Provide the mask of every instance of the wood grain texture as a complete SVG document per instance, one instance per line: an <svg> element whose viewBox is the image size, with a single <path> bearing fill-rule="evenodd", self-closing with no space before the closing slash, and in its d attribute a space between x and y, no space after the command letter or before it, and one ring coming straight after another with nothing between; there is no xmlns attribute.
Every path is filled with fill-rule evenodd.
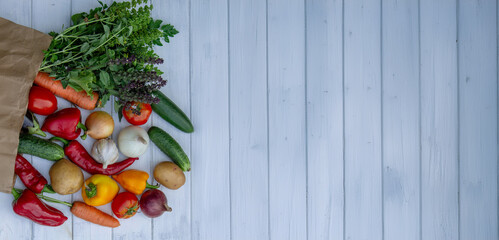
<svg viewBox="0 0 499 240"><path fill-rule="evenodd" d="M419 51L418 6L417 1L382 1L382 103L383 107L382 116L383 186L383 204L384 239L391 240L405 239L410 240L420 240L420 149L419 94Z"/></svg>
<svg viewBox="0 0 499 240"><path fill-rule="evenodd" d="M228 46L228 10L227 1L218 0L212 1L192 0L190 12L191 34L190 40L191 48L191 104L192 120L196 130L192 135L192 168L191 172L192 188L192 238L197 239L230 239L230 219L229 150L229 119Z"/></svg>
<svg viewBox="0 0 499 240"><path fill-rule="evenodd" d="M229 21L230 107L230 182L231 204L231 239L268 239L269 235L268 168L267 117L267 94L266 25L266 0L248 1L237 0L229 2Z"/></svg>
<svg viewBox="0 0 499 240"><path fill-rule="evenodd" d="M305 29L304 2L296 0L291 1L281 0L268 0L268 79L269 157L269 197L270 239L307 239L306 172L306 143L305 90Z"/></svg>
<svg viewBox="0 0 499 240"><path fill-rule="evenodd" d="M309 228L308 233L308 239L343 239L344 219L344 206L343 143L343 7L343 1L315 0L306 2L307 43L306 47L307 53L306 59L307 99L307 133L308 173L307 202L308 208L307 219Z"/></svg>
<svg viewBox="0 0 499 240"><path fill-rule="evenodd" d="M459 154L460 160L459 173L460 177L459 181L460 221L459 227L460 233L460 239L498 239L498 217L497 155L498 151L497 146L497 69L498 65L497 58L497 21L496 10L497 6L495 1L459 1L458 10L459 17L458 24L459 112Z"/></svg>
<svg viewBox="0 0 499 240"><path fill-rule="evenodd" d="M175 0L165 1L159 0L153 2L154 7L153 14L154 18L162 19L166 23L172 23L179 32L165 47L158 47L154 50L164 59L164 64L159 66L161 70L165 72L164 76L168 81L167 85L161 91L178 105L189 117L190 115L190 69L189 40L190 36L189 21L189 1L179 0ZM153 219L153 239L163 240L164 239L191 239L191 173L186 171L186 183L179 190L170 190L164 187L161 188L168 198L168 204L174 210L170 213L165 213L162 217ZM190 151L190 146L191 134L184 133L174 127L156 114L152 113L152 124L165 130L179 143L189 157L191 156ZM156 164L163 161L172 161L152 143L153 151L151 173ZM194 125L195 131L198 126Z"/></svg>
<svg viewBox="0 0 499 240"><path fill-rule="evenodd" d="M42 0L33 2L32 21L33 25L32 27L42 32L47 33L54 31L61 31L62 28L69 25L70 8L71 0L59 0L55 1L47 0ZM49 238L53 235L53 239L67 239L73 237L73 222L70 210L67 206L53 203L48 204L60 210L69 218L62 226L56 228L33 224L33 230L32 239L45 239ZM32 157L33 160L32 164L50 183L49 170L54 163L54 162L36 157ZM54 198L69 202L73 201L71 195L54 195ZM72 106L66 101L58 98L58 109L67 108ZM42 125L45 117L41 116L37 118ZM43 20L53 16L54 21L45 21Z"/></svg>
<svg viewBox="0 0 499 240"><path fill-rule="evenodd" d="M191 159L192 171L186 174L186 184L177 191L161 187L174 211L152 220L139 213L131 219L120 221L122 226L114 230L92 224L72 216L66 206L51 203L70 218L62 227L54 228L41 226L17 215L11 209L12 195L0 194L0 239L326 239L361 240L402 239L446 240L463 239L498 239L498 136L498 10L497 1L471 0L412 1L324 0L261 0L249 1L153 0L153 17L174 25L180 32L167 45L154 49L166 62L159 66L169 81L163 90L193 121L195 132L190 135L179 131L154 113L144 128L154 125L164 129L176 139ZM44 32L57 31L70 24L69 15L99 6L96 0L0 0L0 16ZM157 163L170 160L152 143L148 151L132 168L149 171L153 183L152 170ZM102 110L112 113L116 126L113 137L116 141L120 129L130 125L124 120L120 123L110 101ZM26 155L46 178L53 162ZM81 200L81 191L74 194L54 197L68 201ZM81 142L89 151L94 141L90 138ZM71 107L70 103L59 98L59 108ZM111 214L109 204L98 208ZM91 111L82 111L83 121ZM15 187L24 188L19 179Z"/></svg>
<svg viewBox="0 0 499 240"><path fill-rule="evenodd" d="M380 27L381 9L379 1L344 1L344 92L345 170L345 239L374 240L382 239L382 185L381 136L381 74Z"/></svg>
<svg viewBox="0 0 499 240"><path fill-rule="evenodd" d="M0 209L0 228L0 239L12 239L27 240L32 238L32 231L34 223L29 220L14 213L11 205L14 198L12 194L0 193L0 202L2 206ZM0 17L5 18L18 24L31 27L31 1L27 0L16 1L0 0ZM24 189L24 185L17 176L16 178L16 182L14 187ZM31 162L31 156L27 155L23 155L27 160Z"/></svg>
<svg viewBox="0 0 499 240"><path fill-rule="evenodd" d="M421 205L422 239L435 240L445 240L458 239L458 217L459 213L458 196L458 117L457 42L456 1L452 0L443 1L421 0L420 5L420 50L421 66L420 70L421 82L421 187Z"/></svg>
<svg viewBox="0 0 499 240"><path fill-rule="evenodd" d="M0 9L0 17L7 19L23 26L32 27L32 0L21 0L17 1L5 0L0 0L0 5L2 6Z"/></svg>

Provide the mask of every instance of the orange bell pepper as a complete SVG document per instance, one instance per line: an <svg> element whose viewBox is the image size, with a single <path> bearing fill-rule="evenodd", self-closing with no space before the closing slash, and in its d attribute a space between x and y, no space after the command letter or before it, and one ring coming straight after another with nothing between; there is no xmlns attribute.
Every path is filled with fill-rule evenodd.
<svg viewBox="0 0 499 240"><path fill-rule="evenodd" d="M95 174L86 180L82 189L82 197L85 203L92 206L99 206L104 205L112 201L119 191L119 187L117 183L110 177L105 175L99 174Z"/></svg>
<svg viewBox="0 0 499 240"><path fill-rule="evenodd" d="M122 172L117 175L113 175L112 177L126 190L137 195L141 195L145 188L156 188L160 187L156 185L156 186L148 184L147 181L149 177L148 173L143 171L131 169L132 170L127 170Z"/></svg>

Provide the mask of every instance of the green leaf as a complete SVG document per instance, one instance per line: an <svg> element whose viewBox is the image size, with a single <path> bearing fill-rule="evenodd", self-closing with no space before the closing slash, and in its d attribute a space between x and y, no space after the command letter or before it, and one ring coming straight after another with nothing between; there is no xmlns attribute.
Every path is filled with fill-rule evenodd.
<svg viewBox="0 0 499 240"><path fill-rule="evenodd" d="M85 55L89 55L96 50L96 47L90 47L89 49L85 54Z"/></svg>
<svg viewBox="0 0 499 240"><path fill-rule="evenodd" d="M80 52L84 53L88 51L90 47L89 43L87 42L86 42L81 46L80 51Z"/></svg>
<svg viewBox="0 0 499 240"><path fill-rule="evenodd" d="M104 30L105 34L104 36L107 38L105 39L109 38L110 33L110 29L109 26L105 25L103 25Z"/></svg>
<svg viewBox="0 0 499 240"><path fill-rule="evenodd" d="M104 85L104 87L108 88L111 84L111 82L110 75L105 71L100 71L99 77L99 81Z"/></svg>
<svg viewBox="0 0 499 240"><path fill-rule="evenodd" d="M103 107L107 102L107 100L108 102L110 98L110 94L106 93L107 94L100 94L99 99L102 102L100 103Z"/></svg>
<svg viewBox="0 0 499 240"><path fill-rule="evenodd" d="M81 91L84 90L90 96L92 96L93 89L91 87L91 83L95 83L96 81L96 76L90 71L80 71L82 72L76 71L70 71L69 85L77 91Z"/></svg>
<svg viewBox="0 0 499 240"><path fill-rule="evenodd" d="M115 100L114 104L114 108L115 112L119 113L118 114L119 120L120 122L123 116L122 113L122 109L123 107L118 100Z"/></svg>
<svg viewBox="0 0 499 240"><path fill-rule="evenodd" d="M129 29L127 36L130 36L133 32L133 26L130 26L128 27Z"/></svg>
<svg viewBox="0 0 499 240"><path fill-rule="evenodd" d="M156 29L160 28L162 21L163 20L154 20L156 21L151 21L151 26L152 28L156 28Z"/></svg>
<svg viewBox="0 0 499 240"><path fill-rule="evenodd" d="M164 46L163 45L159 39L155 39L153 42L153 44L160 46Z"/></svg>
<svg viewBox="0 0 499 240"><path fill-rule="evenodd" d="M52 55L50 59L51 62L54 62L58 60L58 59L57 55Z"/></svg>
<svg viewBox="0 0 499 240"><path fill-rule="evenodd" d="M71 18L71 19L73 23L73 25L77 24L82 18L82 13L77 13L79 14L74 14Z"/></svg>
<svg viewBox="0 0 499 240"><path fill-rule="evenodd" d="M118 41L120 44L124 44L124 40L123 36L119 36L121 37L118 37Z"/></svg>
<svg viewBox="0 0 499 240"><path fill-rule="evenodd" d="M115 72L120 70L118 65L110 65L109 68L110 70Z"/></svg>
<svg viewBox="0 0 499 240"><path fill-rule="evenodd" d="M103 43L107 40L106 35L102 35L99 41L99 45L105 44Z"/></svg>
<svg viewBox="0 0 499 240"><path fill-rule="evenodd" d="M106 53L109 59L114 59L115 57L115 51L110 49L106 49Z"/></svg>

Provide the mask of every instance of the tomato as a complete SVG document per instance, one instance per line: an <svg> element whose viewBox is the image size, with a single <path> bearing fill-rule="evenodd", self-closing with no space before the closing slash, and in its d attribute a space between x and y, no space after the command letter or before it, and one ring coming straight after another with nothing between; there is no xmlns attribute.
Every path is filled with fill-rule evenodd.
<svg viewBox="0 0 499 240"><path fill-rule="evenodd" d="M36 86L32 86L29 95L28 110L34 113L41 115L49 115L53 113L57 110L57 100L55 96L48 90L42 87Z"/></svg>
<svg viewBox="0 0 499 240"><path fill-rule="evenodd" d="M148 119L152 112L152 108L151 108L150 104L143 103L137 102L130 102L126 104L130 107L127 110L127 106L123 107L122 113L125 118L130 124L135 125L141 125L145 124L148 120ZM136 114L139 113L141 114Z"/></svg>
<svg viewBox="0 0 499 240"><path fill-rule="evenodd" d="M135 215L139 208L138 198L133 193L127 192L122 192L117 195L114 199L111 205L113 213L119 218L125 218L123 219L129 218Z"/></svg>

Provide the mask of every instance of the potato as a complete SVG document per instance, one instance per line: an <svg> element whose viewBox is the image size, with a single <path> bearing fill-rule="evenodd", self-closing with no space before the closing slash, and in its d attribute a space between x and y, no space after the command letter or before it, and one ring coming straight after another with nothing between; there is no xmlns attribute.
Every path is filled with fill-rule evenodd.
<svg viewBox="0 0 499 240"><path fill-rule="evenodd" d="M161 184L166 187L170 189L175 190L183 186L186 180L184 173L176 164L172 162L165 161L157 164L155 167L153 174L155 179Z"/></svg>
<svg viewBox="0 0 499 240"><path fill-rule="evenodd" d="M84 178L81 169L76 165L70 161L63 158L52 165L49 171L50 178L51 180L51 184L55 192L59 194L64 195L71 194L76 192L82 187Z"/></svg>

